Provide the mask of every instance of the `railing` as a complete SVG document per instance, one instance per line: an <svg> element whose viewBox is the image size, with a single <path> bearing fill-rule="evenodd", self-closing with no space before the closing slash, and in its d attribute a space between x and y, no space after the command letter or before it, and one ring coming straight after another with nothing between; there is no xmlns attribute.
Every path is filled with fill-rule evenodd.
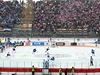
<svg viewBox="0 0 100 75"><path fill-rule="evenodd" d="M77 59L56 59L56 61L49 60L49 67L52 68L71 68L73 66L76 68L100 68L100 60L99 62L100 59L94 59L94 63L93 61L94 65L92 66L90 66L90 64L89 59L85 59L81 60ZM6 59L0 59L0 67L8 67L15 68L13 67L18 68L28 68L32 67L33 64L34 66L39 68L43 68L43 59L14 59L8 58Z"/></svg>
<svg viewBox="0 0 100 75"><path fill-rule="evenodd" d="M95 34L95 36L91 36L90 35L88 32L76 32L78 33L74 32L76 33L72 32L65 32L67 33L59 32L61 33L57 32L56 33L52 32L45 32L43 33L35 31L37 32L35 32L31 30L21 30L23 31L19 30L18 33L17 31L15 36L13 36L14 34L15 33L11 33L14 31L10 32L0 32L0 34L2 37L28 37L26 36L31 37L49 37L47 36L54 37L66 37L64 38L68 37L66 38L72 37L70 38L77 37L75 38L79 37L77 38L81 37L79 38L84 38L85 36L93 38L98 38L96 37L100 36L100 34ZM94 35L92 33L91 33L91 35Z"/></svg>

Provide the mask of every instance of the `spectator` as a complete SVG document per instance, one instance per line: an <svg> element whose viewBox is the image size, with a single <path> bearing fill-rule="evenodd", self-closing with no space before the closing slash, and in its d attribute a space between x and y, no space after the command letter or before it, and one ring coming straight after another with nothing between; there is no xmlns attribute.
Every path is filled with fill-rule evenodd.
<svg viewBox="0 0 100 75"><path fill-rule="evenodd" d="M22 11L21 8L21 3L20 5L18 1L10 2L12 1L1 1L0 4L0 25L4 28L11 28L15 25L19 25L20 24L21 12Z"/></svg>
<svg viewBox="0 0 100 75"><path fill-rule="evenodd" d="M34 14L33 25L34 31L37 31L42 33L47 32L55 32L58 30L56 29L62 28L75 30L73 29L79 29L86 30L90 32L90 31L94 31L96 33L100 31L99 20L100 20L99 13L100 15L100 10L97 9L100 9L99 5L100 7L99 1L85 1L81 0L75 1L77 0L59 1L54 2L51 0L49 1L40 1L36 2L35 6L34 10L35 10Z"/></svg>

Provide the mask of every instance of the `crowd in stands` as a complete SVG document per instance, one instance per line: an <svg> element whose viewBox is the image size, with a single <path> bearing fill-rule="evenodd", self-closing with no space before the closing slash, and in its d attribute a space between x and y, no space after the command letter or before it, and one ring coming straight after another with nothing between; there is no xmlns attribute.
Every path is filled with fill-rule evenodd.
<svg viewBox="0 0 100 75"><path fill-rule="evenodd" d="M15 25L21 24L20 23L21 13L22 11L21 6L22 8L21 4L17 1L12 1L14 2L8 1L0 1L0 27L5 28L10 28L14 26Z"/></svg>
<svg viewBox="0 0 100 75"><path fill-rule="evenodd" d="M99 32L100 30L100 0L61 0L63 1L59 0L48 0L40 1L42 0L35 2L34 3L34 10L33 8L34 15L33 15L34 17L32 22L33 28L33 30L40 32L52 32L50 31L56 32L57 30L58 29L63 28L67 30L70 29L81 29L89 31ZM5 1L7 2L1 1L0 2L0 27L5 28L9 28L15 26L13 25L17 25L20 24L20 20L22 16L22 4L17 1L12 2L10 1Z"/></svg>
<svg viewBox="0 0 100 75"><path fill-rule="evenodd" d="M55 0L55 1L50 0L48 1L39 1L34 4L34 16L32 24L33 22L33 29L40 32L54 31L54 33L57 29L61 28L70 29L82 29L90 31L99 32L100 30L100 1L96 0L90 0L92 1L84 0L75 0L59 1Z"/></svg>

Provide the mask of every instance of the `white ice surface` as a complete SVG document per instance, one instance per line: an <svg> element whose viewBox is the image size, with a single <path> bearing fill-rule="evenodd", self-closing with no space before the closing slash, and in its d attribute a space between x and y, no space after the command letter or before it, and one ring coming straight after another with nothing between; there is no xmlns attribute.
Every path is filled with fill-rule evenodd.
<svg viewBox="0 0 100 75"><path fill-rule="evenodd" d="M50 55L50 57L54 56L55 57L55 61L49 60L49 66L52 68L57 67L57 68L61 67L64 68L68 67L66 68L71 68L73 66L77 68L100 68L100 48L98 47L80 47L74 46L71 46L67 47L58 47L52 48L51 46L49 51L48 51ZM12 53L12 47L8 48L2 53L0 53L0 67L31 67L33 64L35 67L39 67L42 68L43 66L43 62L44 58L46 60L48 59L45 52L47 47L49 46L21 46L16 48L16 53ZM90 56L92 55L91 53L91 49L94 49L95 51L95 56L93 56L94 61L93 59L93 61L94 65L92 66L90 66ZM11 57L6 57L6 55L9 51L11 53ZM38 49L37 50L36 53L32 54L34 48Z"/></svg>

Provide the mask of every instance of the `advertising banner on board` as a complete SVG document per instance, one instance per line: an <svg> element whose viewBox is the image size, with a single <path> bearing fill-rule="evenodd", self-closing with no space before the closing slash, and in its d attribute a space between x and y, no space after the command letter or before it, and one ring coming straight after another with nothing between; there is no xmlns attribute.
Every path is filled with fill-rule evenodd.
<svg viewBox="0 0 100 75"><path fill-rule="evenodd" d="M32 42L32 46L44 46L44 42Z"/></svg>
<svg viewBox="0 0 100 75"><path fill-rule="evenodd" d="M65 42L56 42L56 45L59 46L65 46Z"/></svg>

